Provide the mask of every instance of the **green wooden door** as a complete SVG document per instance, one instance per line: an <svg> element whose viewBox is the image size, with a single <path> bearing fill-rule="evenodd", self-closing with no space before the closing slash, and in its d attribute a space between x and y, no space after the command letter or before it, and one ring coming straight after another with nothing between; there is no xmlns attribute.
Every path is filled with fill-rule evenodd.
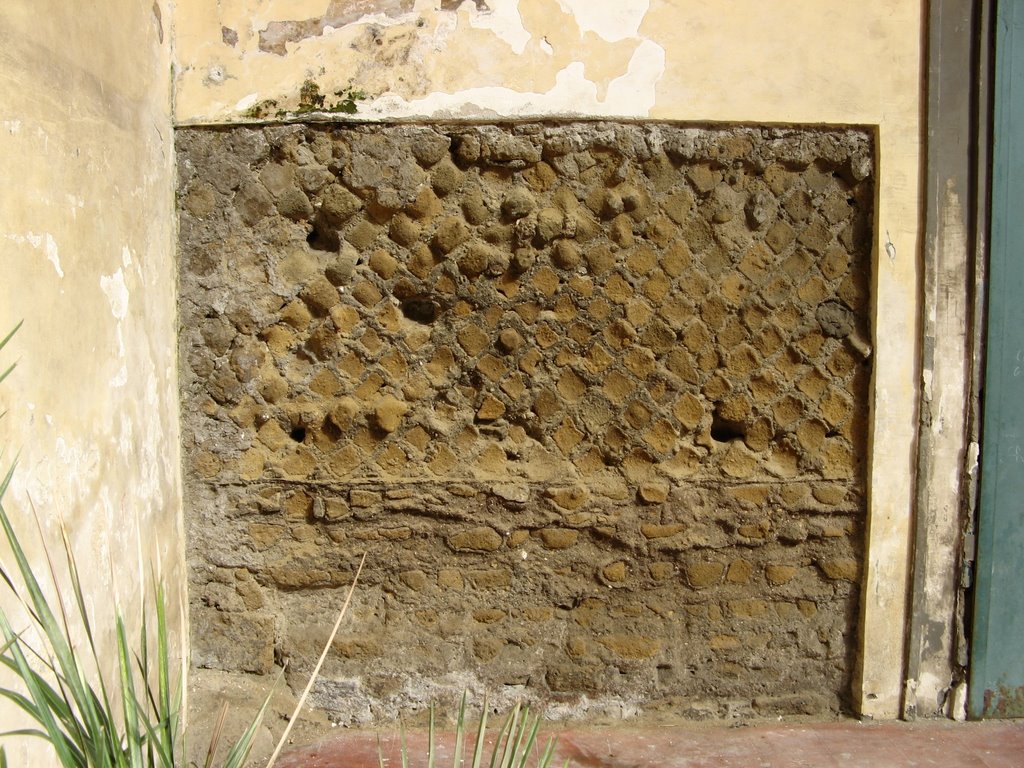
<svg viewBox="0 0 1024 768"><path fill-rule="evenodd" d="M969 709L971 717L1024 717L1024 1L1004 0L997 5L996 56L988 310L980 516L978 531L977 575L971 662Z"/></svg>

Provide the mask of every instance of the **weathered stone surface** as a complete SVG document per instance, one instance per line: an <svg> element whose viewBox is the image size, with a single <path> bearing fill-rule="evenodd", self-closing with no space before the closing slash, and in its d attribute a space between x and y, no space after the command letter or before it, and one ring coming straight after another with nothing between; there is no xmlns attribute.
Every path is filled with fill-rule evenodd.
<svg viewBox="0 0 1024 768"><path fill-rule="evenodd" d="M273 668L274 622L271 616L254 613L230 613L209 608L201 609L193 612L192 655L193 665L204 668L241 671L256 674L266 674Z"/></svg>
<svg viewBox="0 0 1024 768"><path fill-rule="evenodd" d="M263 129L178 131L178 154L193 168L180 189L182 406L197 664L263 672L285 657L297 676L309 671L324 637L310 621L331 615L363 552L368 553L347 636L333 646L317 697L337 721L355 718L357 705L392 715L404 706L393 680L413 674L437 690L471 671L484 687L520 686L530 701L638 702L647 711L686 708L689 715L826 713L842 701L847 687L862 554L868 365L852 341L869 333L872 138L853 130L523 123L510 126L281 125Z"/></svg>
<svg viewBox="0 0 1024 768"><path fill-rule="evenodd" d="M480 527L454 534L449 540L449 545L456 551L491 552L500 548L502 543L502 536L493 529L488 527Z"/></svg>

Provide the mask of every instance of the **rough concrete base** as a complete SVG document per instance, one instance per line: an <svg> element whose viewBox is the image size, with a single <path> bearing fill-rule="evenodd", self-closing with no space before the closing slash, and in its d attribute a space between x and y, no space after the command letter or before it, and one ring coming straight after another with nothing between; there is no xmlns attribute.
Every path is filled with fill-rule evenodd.
<svg viewBox="0 0 1024 768"><path fill-rule="evenodd" d="M286 684L275 675L260 676L231 674L220 671L199 669L191 672L189 689L189 720L186 731L188 765L204 765L221 707L226 703L228 710L217 756L221 759L249 726L269 694L273 694L254 743L250 765L265 765L275 748L295 708L297 698ZM308 744L330 735L332 724L321 712L307 710L301 714L289 737L290 745Z"/></svg>

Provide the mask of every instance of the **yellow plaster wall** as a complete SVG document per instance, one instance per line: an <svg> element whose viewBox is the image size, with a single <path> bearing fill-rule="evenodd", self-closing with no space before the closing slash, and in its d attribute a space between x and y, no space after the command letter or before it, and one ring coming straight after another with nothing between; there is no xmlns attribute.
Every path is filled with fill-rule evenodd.
<svg viewBox="0 0 1024 768"><path fill-rule="evenodd" d="M150 573L160 572L170 593L173 640L187 637L178 600L184 593L176 376L172 126L170 116L170 31L167 1L111 0L88 8L59 0L11 0L0 4L0 160L4 181L0 212L0 335L24 319L23 327L0 356L0 368L17 361L17 369L0 387L0 445L4 469L17 455L17 471L3 503L37 558L42 558L31 510L35 509L52 552L60 553L59 517L65 521L85 579L84 586L100 637L100 653L114 664L113 611L116 602L133 618ZM38 741L4 741L12 765L45 765ZM0 708L4 731L15 722L10 709ZM5 607L13 607L9 594L0 594Z"/></svg>
<svg viewBox="0 0 1024 768"><path fill-rule="evenodd" d="M877 126L879 145L875 299L874 380L868 558L865 574L860 671L854 695L862 714L881 718L898 716L900 704L916 423L918 353L922 51L924 4L895 0L741 0L729 3L686 0L466 0L459 5L435 0L262 0L178 0L175 21L175 117L179 124L242 121L253 107L272 99L279 108L295 108L301 83L311 77L326 95L353 88L369 94L358 110L363 118L479 118L576 115L702 121L862 124ZM260 50L259 32L273 22L317 19L355 8L367 10L363 17L286 44L284 55Z"/></svg>

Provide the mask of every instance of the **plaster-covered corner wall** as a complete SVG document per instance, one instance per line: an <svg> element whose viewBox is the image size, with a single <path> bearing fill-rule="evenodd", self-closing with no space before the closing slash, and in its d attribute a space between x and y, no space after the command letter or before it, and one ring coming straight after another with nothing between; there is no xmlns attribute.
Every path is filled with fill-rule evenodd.
<svg viewBox="0 0 1024 768"><path fill-rule="evenodd" d="M134 616L150 574L159 573L167 586L173 632L184 638L181 605L184 600L175 345L173 179L168 8L165 0L149 3L116 0L85 12L58 0L3 3L0 12L0 160L7 187L0 199L0 326L4 334L21 319L25 323L2 354L4 367L15 360L18 368L0 387L0 440L4 466L17 455L17 471L3 504L36 553L41 555L30 510L35 509L51 547L59 551L58 519L64 519L87 582L85 588L103 648L113 648L113 606L118 601L128 616ZM15 745L4 742L14 765L42 764L28 752L37 742ZM10 726L13 715L0 709L0 722Z"/></svg>
<svg viewBox="0 0 1024 768"><path fill-rule="evenodd" d="M301 85L311 79L330 105L355 89L369 96L358 104L360 117L481 118L558 115L602 115L673 120L853 124L877 126L879 156L875 239L873 423L869 468L870 501L861 649L862 668L854 691L860 712L871 717L896 717L900 707L916 423L915 369L918 358L921 117L923 4L886 0L750 0L724 5L647 0L612 3L559 0L310 0L304 2L179 0L176 15L176 120L183 124L235 121L299 106Z"/></svg>

